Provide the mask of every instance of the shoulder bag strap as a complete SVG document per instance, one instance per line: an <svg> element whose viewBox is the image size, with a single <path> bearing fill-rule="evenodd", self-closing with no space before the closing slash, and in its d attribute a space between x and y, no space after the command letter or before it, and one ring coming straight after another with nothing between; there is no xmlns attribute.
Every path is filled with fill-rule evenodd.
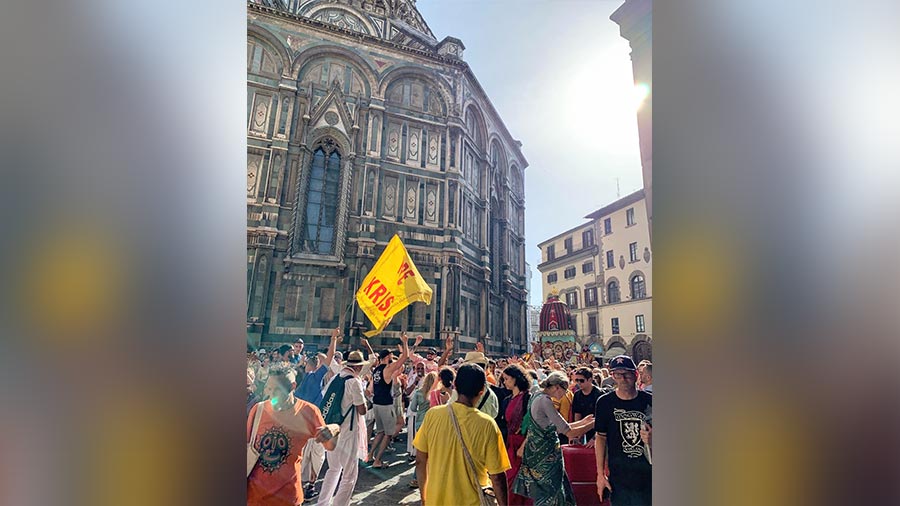
<svg viewBox="0 0 900 506"><path fill-rule="evenodd" d="M477 408L479 411L483 407L487 400L490 395L490 391L486 389L479 404Z"/></svg>
<svg viewBox="0 0 900 506"><path fill-rule="evenodd" d="M468 465L467 468L470 471L472 479L479 496L483 493L480 485L477 479L477 475L473 460L467 448L461 433L459 424L452 406L452 404L448 404L447 406L450 411L450 416L455 428L456 433L463 450Z"/></svg>
<svg viewBox="0 0 900 506"><path fill-rule="evenodd" d="M253 425L252 426L250 442L251 448L255 443L256 435L257 437L258 427L260 422L265 401L262 401L256 404L256 412Z"/></svg>

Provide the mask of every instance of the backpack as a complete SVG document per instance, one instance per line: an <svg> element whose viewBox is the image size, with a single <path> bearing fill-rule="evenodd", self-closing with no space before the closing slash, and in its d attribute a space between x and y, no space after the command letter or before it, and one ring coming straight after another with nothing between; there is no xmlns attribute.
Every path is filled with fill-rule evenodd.
<svg viewBox="0 0 900 506"><path fill-rule="evenodd" d="M351 405L346 413L341 413L341 406L345 389L345 384L349 376L338 375L333 378L328 387L319 406L319 408L326 424L336 424L341 425L350 413L354 410L355 406ZM353 430L353 419L351 418L349 430Z"/></svg>

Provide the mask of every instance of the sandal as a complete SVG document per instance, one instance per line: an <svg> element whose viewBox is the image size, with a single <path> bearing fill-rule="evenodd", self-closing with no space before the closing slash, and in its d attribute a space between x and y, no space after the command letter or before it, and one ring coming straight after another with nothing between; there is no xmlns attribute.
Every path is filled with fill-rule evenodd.
<svg viewBox="0 0 900 506"><path fill-rule="evenodd" d="M415 480L410 481L408 485L409 487L410 488L415 489L419 488L419 486L417 482L417 480L413 479Z"/></svg>

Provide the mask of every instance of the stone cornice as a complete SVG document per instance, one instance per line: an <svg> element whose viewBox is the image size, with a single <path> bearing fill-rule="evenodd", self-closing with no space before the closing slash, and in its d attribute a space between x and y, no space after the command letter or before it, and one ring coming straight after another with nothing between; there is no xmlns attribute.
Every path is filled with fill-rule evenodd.
<svg viewBox="0 0 900 506"><path fill-rule="evenodd" d="M547 269L553 267L557 267L583 257L592 257L599 253L599 246L595 244L586 248L582 248L573 252L546 262L542 263L537 266L538 270L543 274L543 269Z"/></svg>
<svg viewBox="0 0 900 506"><path fill-rule="evenodd" d="M453 67L464 72L474 87L484 105L492 116L508 143L510 148L514 151L523 170L529 165L527 160L521 152L521 142L513 138L492 102L484 90L468 63L459 59L441 56L435 53L412 48L371 35L363 34L318 21L315 21L298 14L293 14L273 8L249 2L247 6L249 10L293 21L306 26L322 30L358 41L377 45L387 49L392 49L423 57L437 63Z"/></svg>
<svg viewBox="0 0 900 506"><path fill-rule="evenodd" d="M317 28L335 34L342 35L360 42L376 44L385 48L398 50L430 59L435 62L452 66L462 70L467 66L463 61L456 59L441 56L437 54L405 46L376 36L365 34L342 28L323 22L310 19L298 14L293 14L277 9L248 2L247 7L251 10L300 23L307 26Z"/></svg>

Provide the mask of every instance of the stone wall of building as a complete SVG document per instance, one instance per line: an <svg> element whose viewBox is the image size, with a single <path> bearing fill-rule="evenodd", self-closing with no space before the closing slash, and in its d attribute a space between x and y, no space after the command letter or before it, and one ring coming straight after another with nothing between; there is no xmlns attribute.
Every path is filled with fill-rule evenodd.
<svg viewBox="0 0 900 506"><path fill-rule="evenodd" d="M356 289L393 235L399 234L435 295L430 306L417 303L397 315L381 337L393 338L403 331L426 336L426 346L439 346L446 332L458 332L461 350L473 348L475 340L486 338L487 353L524 352L527 334L524 252L524 160L519 142L512 138L463 59L463 43L449 36L438 43L409 0L393 1L288 1L289 6L266 2L248 3L248 153L247 164L248 280L248 338L253 345L269 346L303 337L309 349L325 347L331 329L340 325L351 335L354 321L372 327L353 302Z"/></svg>

